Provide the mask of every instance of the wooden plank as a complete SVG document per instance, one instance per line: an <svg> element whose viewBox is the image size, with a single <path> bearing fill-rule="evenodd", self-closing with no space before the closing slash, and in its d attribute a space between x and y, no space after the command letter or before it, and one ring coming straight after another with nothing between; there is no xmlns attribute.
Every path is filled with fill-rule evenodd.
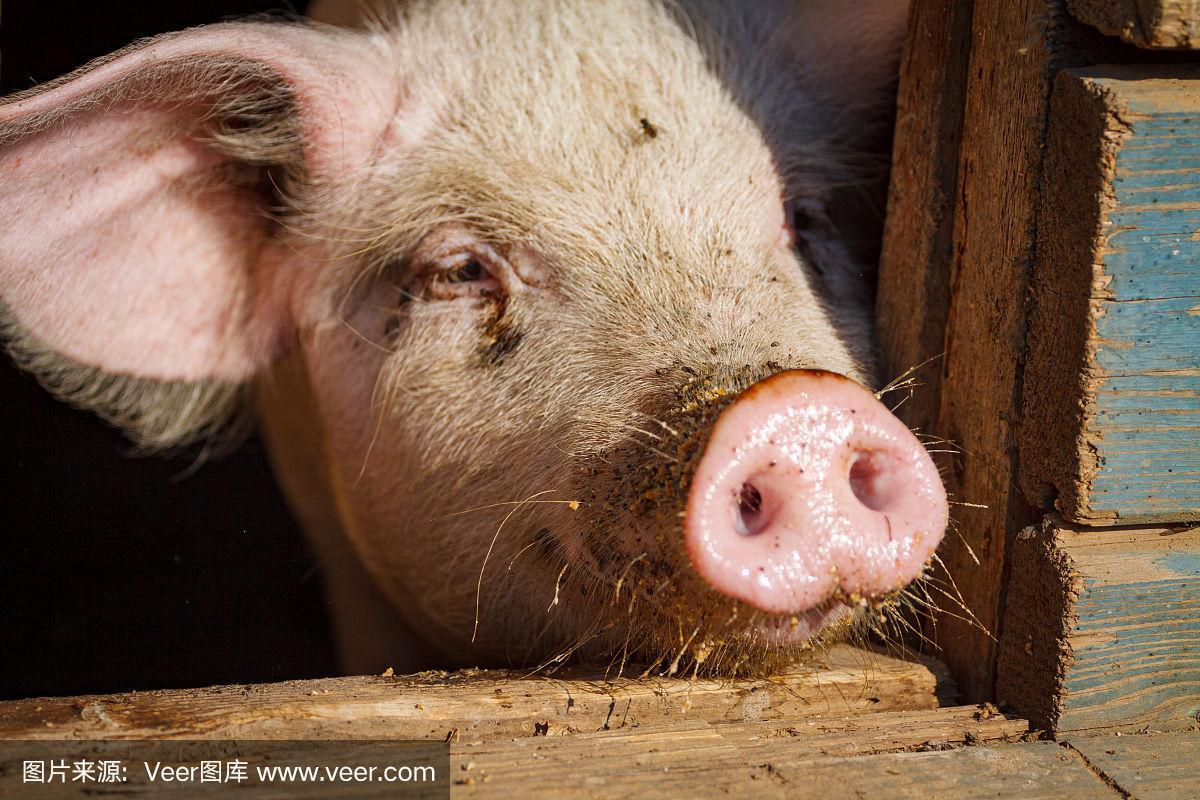
<svg viewBox="0 0 1200 800"><path fill-rule="evenodd" d="M579 734L567 737L521 738L491 743L483 742L454 749L451 770L457 794L463 797L520 797L532 793L551 797L628 798L739 796L756 783L737 746L720 735L711 725L696 722L628 728L597 734Z"/></svg>
<svg viewBox="0 0 1200 800"><path fill-rule="evenodd" d="M600 730L609 727L686 719L702 721L751 720L858 711L932 708L950 701L954 691L944 667L935 662L917 663L841 645L794 671L766 679L730 681L649 677L603 680L603 676L566 671L550 676L527 677L519 672L469 670L454 673L434 672L398 677L358 677L66 698L42 698L0 703L0 738L92 738L97 739L186 738L326 739L488 737Z"/></svg>
<svg viewBox="0 0 1200 800"><path fill-rule="evenodd" d="M446 759L438 741L400 751L379 740L325 741L238 741L233 752L252 763L353 764L430 763L445 775L447 767L456 793L513 796L532 790L556 796L620 797L622 793L643 797L708 796L722 792L735 797L757 789L771 790L774 765L835 755L843 759L865 754L937 749L1019 740L1028 731L1025 721L1007 718L990 707L955 707L920 711L864 713L792 720L712 723L695 718L662 720L649 724L628 723L614 729L567 735L500 736L455 742ZM18 792L23 758L116 758L135 763L145 759L191 764L222 754L229 741L93 742L61 739L50 741L0 741L0 797L8 787ZM391 796L401 787L391 786L375 793L370 784L330 789L337 796ZM78 797L89 787L68 784L37 787L39 797ZM299 787L238 785L239 795L278 797ZM143 779L122 786L127 791L151 789ZM61 744L78 746L75 752L50 749ZM139 778L138 771L130 768L130 778Z"/></svg>
<svg viewBox="0 0 1200 800"><path fill-rule="evenodd" d="M1084 757L1092 768L1114 783L1129 796L1144 800L1181 800L1200 796L1200 733L1194 730L1187 732L1095 738L1070 738L1068 744Z"/></svg>
<svg viewBox="0 0 1200 800"><path fill-rule="evenodd" d="M570 739L556 744L520 739L506 746L482 749L457 765L455 793L463 797L484 798L543 794L554 797L623 798L733 797L748 796L771 798L817 797L960 798L1079 798L1114 800L1121 796L1090 771L1077 756L1050 741L920 752L904 752L848 757L806 757L802 747L795 747L796 755L749 766L739 759L737 748L710 730L676 730L620 733L619 739Z"/></svg>
<svg viewBox="0 0 1200 800"><path fill-rule="evenodd" d="M1135 728L1178 729L1196 725L1200 710L1200 528L1086 529L1049 519L1040 529L1030 529L1017 540L1014 552L997 689L998 702L1028 717L1034 725L1059 732Z"/></svg>
<svg viewBox="0 0 1200 800"><path fill-rule="evenodd" d="M837 755L836 761L857 772L846 759L860 755L927 747L944 749L963 744L1008 741L1024 734L1027 724L973 706L917 712L877 713L786 722L705 723L694 721L644 726L559 737L528 737L506 740L464 742L454 748L452 769L457 791L468 797L511 797L534 791L556 797L692 797L761 795L787 797L796 793L778 778L780 765L798 769L802 762Z"/></svg>
<svg viewBox="0 0 1200 800"><path fill-rule="evenodd" d="M1120 796L1096 776L1071 753L1051 742L1033 742L995 747L970 747L945 751L911 752L865 756L853 759L835 758L801 759L773 764L772 779L785 790L783 796L828 797L886 797L901 800L925 800L929 798L1010 798L1058 800L1065 798L1092 798L1114 800Z"/></svg>
<svg viewBox="0 0 1200 800"><path fill-rule="evenodd" d="M1021 486L1030 500L1080 523L1099 524L1200 519L1200 240L1195 235L1200 223L1200 69L1142 66L1063 71L1056 80L1050 122L1030 325L1021 438Z"/></svg>
<svg viewBox="0 0 1200 800"><path fill-rule="evenodd" d="M1093 26L1107 35L1115 36L1143 48L1200 48L1200 3L1196 0L1067 0L1068 7L1079 20Z"/></svg>
<svg viewBox="0 0 1200 800"><path fill-rule="evenodd" d="M951 597L935 596L947 612L937 617L934 638L969 701L989 700L994 690L995 658L1008 540L1038 518L1015 487L1016 461L1015 409L1019 394L1025 335L1025 308L1032 249L1048 77L1056 63L1053 20L1058 12L1052 0L975 0L954 216L952 286L938 424L933 432L950 440L964 452L945 476L954 499L986 507L954 505L957 535L948 533L940 556L970 615ZM956 593L943 575L943 585L949 595Z"/></svg>
<svg viewBox="0 0 1200 800"><path fill-rule="evenodd" d="M902 402L896 411L912 429L933 431L937 413L946 319L949 307L955 192L970 36L971 3L960 0L932 0L912 3L905 46L901 61L886 220L878 275L876 317L883 377L890 381L910 372L920 385L883 398L892 406Z"/></svg>
<svg viewBox="0 0 1200 800"><path fill-rule="evenodd" d="M1029 732L1028 721L999 713L994 706L983 705L812 718L801 720L719 723L714 726L723 736L735 742L752 765L769 763L782 758L794 758L801 752L807 758L826 756L846 757L891 751L945 749L949 747L993 742L1022 740Z"/></svg>

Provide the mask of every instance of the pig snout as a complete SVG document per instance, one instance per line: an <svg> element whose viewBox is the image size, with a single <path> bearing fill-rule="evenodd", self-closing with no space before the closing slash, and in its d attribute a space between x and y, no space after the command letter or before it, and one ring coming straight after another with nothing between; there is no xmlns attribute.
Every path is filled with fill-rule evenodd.
<svg viewBox="0 0 1200 800"><path fill-rule="evenodd" d="M684 538L688 556L698 575L714 589L771 614L800 614L829 601L879 598L919 577L942 537L949 515L946 495L937 469L919 440L869 391L849 378L826 371L790 371L778 373L751 386L719 415L694 473L684 514Z"/></svg>

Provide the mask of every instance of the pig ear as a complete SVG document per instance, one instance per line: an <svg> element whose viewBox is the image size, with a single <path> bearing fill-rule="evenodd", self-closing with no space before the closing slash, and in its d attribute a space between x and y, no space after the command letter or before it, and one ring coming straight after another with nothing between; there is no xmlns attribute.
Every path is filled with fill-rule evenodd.
<svg viewBox="0 0 1200 800"><path fill-rule="evenodd" d="M394 98L374 92L387 73L380 62L387 52L366 35L319 29L304 24L228 23L171 34L143 42L48 85L0 103L0 279L4 327L26 364L46 363L46 351L102 373L173 382L241 383L287 350L291 339L290 292L299 267L295 244L285 242L286 225L276 218L279 189L289 198L348 176L366 161L384 126Z"/></svg>

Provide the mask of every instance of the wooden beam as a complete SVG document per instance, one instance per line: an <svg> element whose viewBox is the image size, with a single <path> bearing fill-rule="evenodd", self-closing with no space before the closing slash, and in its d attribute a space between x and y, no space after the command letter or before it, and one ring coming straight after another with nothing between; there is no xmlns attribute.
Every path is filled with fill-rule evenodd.
<svg viewBox="0 0 1200 800"><path fill-rule="evenodd" d="M1079 20L1096 28L1107 35L1115 36L1143 48L1200 48L1200 3L1196 0L1067 0L1068 7Z"/></svg>
<svg viewBox="0 0 1200 800"><path fill-rule="evenodd" d="M351 784L315 792L295 784L238 783L239 797L315 796L394 797L445 797L448 784L456 796L483 797L545 796L562 797L791 797L804 788L780 778L780 768L801 771L814 760L825 773L832 764L841 763L847 783L863 780L855 757L885 753L936 751L943 753L967 746L1020 742L1027 736L1027 722L1006 718L989 707L955 707L919 711L866 713L771 722L706 722L689 716L572 735L499 736L458 741L448 747L440 741L418 743L371 740L235 741L0 741L0 796L25 796L31 788L21 783L24 759L55 759L72 765L79 758L119 760L130 765L126 783L111 788L133 796L156 788L136 766L142 760L191 765L216 757L225 760L234 757L253 765L430 765L439 772L439 786ZM103 792L105 787L69 782L38 786L31 794L53 798ZM1023 765L1028 759L1017 753L1000 753L1006 765ZM886 781L891 762L885 762L876 779ZM185 796L195 796L197 788L184 786ZM969 757L962 766L974 766Z"/></svg>
<svg viewBox="0 0 1200 800"><path fill-rule="evenodd" d="M1167 730L1196 726L1200 712L1200 527L1088 529L1049 519L1041 527L1026 530L1015 544L1008 596L1004 638L1000 654L997 698L1003 707L1012 708L1039 727L1064 732L1152 727Z"/></svg>
<svg viewBox="0 0 1200 800"><path fill-rule="evenodd" d="M1200 180L1200 69L1141 66L1064 71L1057 77L1052 101L1034 283L1021 438L1021 484L1029 499L1083 524L1200 520L1200 255Z"/></svg>
<svg viewBox="0 0 1200 800"><path fill-rule="evenodd" d="M934 637L968 700L979 701L994 696L996 637L999 633L1008 540L1038 518L1015 487L1016 465L1015 409L1019 395L1025 339L1025 308L1031 262L1049 75L1057 64L1052 21L1058 13L1053 0L974 0L962 136L955 194L951 295L936 433L963 451L945 476L954 500L978 505L954 505L956 533L948 533L940 556L946 567L942 580L948 596L939 598L947 613L938 616ZM950 578L970 613L959 607Z"/></svg>
<svg viewBox="0 0 1200 800"><path fill-rule="evenodd" d="M911 4L907 37L901 61L886 220L878 277L876 319L884 380L891 381L911 371L919 386L883 398L891 405L901 404L896 411L911 428L927 432L935 429L946 321L949 305L955 195L967 67L972 3L968 0L933 0Z"/></svg>
<svg viewBox="0 0 1200 800"><path fill-rule="evenodd" d="M936 662L918 663L840 645L808 665L770 679L729 681L650 677L603 680L603 676L566 671L550 676L525 677L520 672L480 671L418 673L412 676L337 678L257 685L126 693L117 695L32 699L0 703L0 739L287 738L368 738L455 739L564 733L686 719L707 722L801 717L859 711L932 708L950 701L954 692L945 669Z"/></svg>

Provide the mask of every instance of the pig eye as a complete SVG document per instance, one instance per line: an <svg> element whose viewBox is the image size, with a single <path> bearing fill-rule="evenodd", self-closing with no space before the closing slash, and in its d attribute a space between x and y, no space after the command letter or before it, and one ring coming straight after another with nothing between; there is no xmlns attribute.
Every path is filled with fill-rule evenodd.
<svg viewBox="0 0 1200 800"><path fill-rule="evenodd" d="M472 252L462 252L440 260L435 265L430 294L439 299L450 299L466 296L476 296L486 292L495 292L501 289L500 283L487 258Z"/></svg>
<svg viewBox="0 0 1200 800"><path fill-rule="evenodd" d="M449 283L462 283L481 280L489 274L486 269L477 259L471 259L447 274L445 280Z"/></svg>

